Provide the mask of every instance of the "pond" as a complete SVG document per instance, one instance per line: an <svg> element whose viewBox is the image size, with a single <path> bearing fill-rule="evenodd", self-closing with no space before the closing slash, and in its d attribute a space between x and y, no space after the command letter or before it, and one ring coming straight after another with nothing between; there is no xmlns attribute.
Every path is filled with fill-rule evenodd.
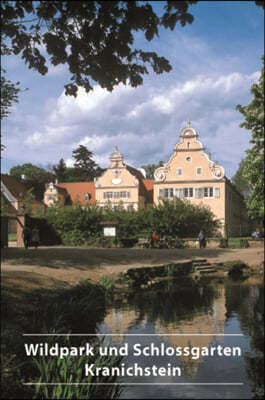
<svg viewBox="0 0 265 400"><path fill-rule="evenodd" d="M122 361L125 369L137 366L142 368L165 367L166 373L159 376L134 376L125 376L119 377L118 381L124 384L121 399L177 399L190 398L211 399L262 398L264 387L263 375L264 339L264 290L261 278L251 277L245 280L213 279L206 277L198 281L189 279L161 281L151 288L143 290L122 292L109 299L105 320L99 327L99 333L107 334L106 339L110 345L122 348L126 345L128 350ZM212 354L203 353L175 354L176 348L195 348L212 350ZM226 347L240 350L240 354L219 354ZM172 366L181 375L172 376L168 373ZM136 354L136 343L141 350Z"/></svg>

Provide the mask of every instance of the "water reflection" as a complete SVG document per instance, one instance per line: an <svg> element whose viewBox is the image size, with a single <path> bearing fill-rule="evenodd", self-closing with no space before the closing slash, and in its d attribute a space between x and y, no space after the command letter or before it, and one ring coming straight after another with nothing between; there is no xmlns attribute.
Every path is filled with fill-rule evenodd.
<svg viewBox="0 0 265 400"><path fill-rule="evenodd" d="M195 360L190 357L177 357L174 364L181 366L183 376L177 380L181 383L216 382L242 382L244 386L216 386L210 387L182 386L130 387L125 390L122 398L261 398L264 392L263 372L264 368L263 358L264 354L263 342L264 334L264 290L260 279L256 280L251 278L243 282L226 280L222 281L205 279L197 282L191 280L159 282L150 289L117 294L110 300L106 317L101 327L101 332L120 334L112 337L112 343L121 344L125 341L131 344L140 342L144 345L153 342L157 344L164 342L168 346L178 347L193 346L203 347L218 344L225 346L241 346L244 357L236 358L201 357ZM176 380L156 378L137 378L137 382L176 382ZM137 333L158 334L154 337L126 337L126 333ZM172 358L161 357L155 360L156 364L164 365L168 362L172 362ZM129 356L123 361L128 365L132 365L136 361ZM235 337L225 336L229 333L244 333L243 337ZM140 357L137 361L143 365L151 361ZM188 336L167 336L175 333L184 333ZM191 336L194 334L207 334L207 336ZM132 382L136 380L126 378L125 382Z"/></svg>

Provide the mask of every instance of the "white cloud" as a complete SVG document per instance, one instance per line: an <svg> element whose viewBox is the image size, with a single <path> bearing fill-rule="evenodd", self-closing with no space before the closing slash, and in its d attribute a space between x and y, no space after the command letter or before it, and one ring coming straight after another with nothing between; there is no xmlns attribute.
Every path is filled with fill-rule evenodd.
<svg viewBox="0 0 265 400"><path fill-rule="evenodd" d="M161 89L148 86L133 89L122 86L117 87L111 94L97 85L92 93L87 93L81 88L76 99L62 94L57 99L50 99L45 109L48 113L46 117L38 127L31 130L29 124L26 133L26 139L23 145L26 154L31 150L39 151L44 163L57 163L60 158L65 158L68 165L72 165L71 152L81 144L87 146L89 150L93 151L95 159L103 168L109 164L109 156L116 144L124 155L126 163L130 163L136 167L149 163L155 163L160 160L167 161L172 153L174 145L178 141L180 131L189 117L204 145L210 149L215 159L225 166L229 164L228 173L233 174L248 145L249 134L238 127L242 116L234 109L237 103L248 104L250 96L249 91L252 82L256 81L259 76L258 72L247 75L236 72L224 74L215 79L201 74L184 82L175 84Z"/></svg>

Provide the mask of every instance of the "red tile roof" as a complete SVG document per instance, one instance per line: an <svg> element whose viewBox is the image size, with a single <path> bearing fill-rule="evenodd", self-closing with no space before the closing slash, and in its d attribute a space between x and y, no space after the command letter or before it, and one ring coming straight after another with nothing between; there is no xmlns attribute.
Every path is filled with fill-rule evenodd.
<svg viewBox="0 0 265 400"><path fill-rule="evenodd" d="M128 165L126 165L126 169L139 180L143 180L144 178L144 177L141 171L138 170L133 167L132 167Z"/></svg>
<svg viewBox="0 0 265 400"><path fill-rule="evenodd" d="M143 179L142 182L145 190L146 196L148 203L153 203L153 191L154 181L151 179Z"/></svg>
<svg viewBox="0 0 265 400"><path fill-rule="evenodd" d="M69 195L72 203L79 201L82 205L91 204L95 204L95 187L94 182L72 182L70 183L60 183L53 185L56 187L65 189ZM91 196L89 202L85 201L85 196L88 192Z"/></svg>
<svg viewBox="0 0 265 400"><path fill-rule="evenodd" d="M26 195L28 190L25 185L20 182L14 177L9 175L1 174L1 180L6 187L13 196L18 200L25 200Z"/></svg>

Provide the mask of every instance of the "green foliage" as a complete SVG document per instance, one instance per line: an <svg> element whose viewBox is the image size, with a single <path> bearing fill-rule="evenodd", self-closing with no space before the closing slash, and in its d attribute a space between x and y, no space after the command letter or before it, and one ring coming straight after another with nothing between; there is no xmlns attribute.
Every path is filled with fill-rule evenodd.
<svg viewBox="0 0 265 400"><path fill-rule="evenodd" d="M32 193L37 199L42 200L45 189L45 184L49 182L54 182L55 178L53 174L45 169L34 165L30 163L25 163L25 164L12 167L9 172L10 175L15 177L18 181L22 183L29 189L33 189ZM20 178L23 175L25 175L25 179Z"/></svg>
<svg viewBox="0 0 265 400"><path fill-rule="evenodd" d="M13 105L14 103L18 103L18 96L21 91L19 87L20 82L13 83L4 76L5 70L1 68L1 96L0 100L1 108L1 116L0 114L1 119L6 118L10 113L10 109Z"/></svg>
<svg viewBox="0 0 265 400"><path fill-rule="evenodd" d="M160 160L158 164L151 164L140 166L145 170L146 174L146 179L154 179L154 171L158 168L164 165L164 162Z"/></svg>
<svg viewBox="0 0 265 400"><path fill-rule="evenodd" d="M241 275L243 274L243 270L248 269L249 267L247 264L239 260L237 261L238 260L224 263L224 269L229 272L228 273L229 276L234 276Z"/></svg>
<svg viewBox="0 0 265 400"><path fill-rule="evenodd" d="M264 57L263 60L263 66L258 84L253 84L251 88L251 92L253 95L252 101L246 106L237 105L237 109L244 115L245 121L239 125L251 131L251 141L252 147L246 151L247 156L246 156L244 164L243 173L244 178L249 182L250 188L250 192L246 202L248 210L249 216L253 218L258 218L262 220L264 219Z"/></svg>
<svg viewBox="0 0 265 400"><path fill-rule="evenodd" d="M234 185L239 192L240 193L246 198L248 197L250 190L249 182L247 178L244 175L244 171L247 166L246 163L246 159L242 159L239 165L238 169L236 173L232 178L231 180Z"/></svg>
<svg viewBox="0 0 265 400"><path fill-rule="evenodd" d="M94 386L88 385L72 386L56 385L52 386L40 385L27 387L23 386L22 382L33 382L37 383L48 382L54 383L61 382L69 383L73 382L88 383L98 381L96 377L84 377L84 364L88 363L110 367L119 366L121 359L117 357L101 356L98 351L98 346L102 345L102 341L94 340L92 344L96 351L94 356L66 357L62 359L55 357L27 357L24 350L24 344L30 341L21 335L21 331L31 333L37 332L42 333L94 333L97 329L97 325L103 321L105 316L105 290L99 285L93 284L87 280L83 280L75 287L57 292L48 291L46 292L36 291L24 298L18 303L8 298L3 298L2 307L4 323L2 334L2 397L13 399L63 399L77 399L81 398L94 399L108 398L115 399L119 397L120 391L120 386ZM51 346L56 342L63 346L84 346L84 339L72 336L70 342L70 337L45 337ZM99 382L111 383L116 381L115 377L102 377ZM31 337L30 343L39 343L39 338Z"/></svg>
<svg viewBox="0 0 265 400"><path fill-rule="evenodd" d="M65 245L85 245L92 238L98 234L100 230L100 222L102 219L101 211L96 206L87 206L86 208L82 208L81 204L75 203L73 206L65 207L64 208L50 207L47 211L46 217L49 223L55 230Z"/></svg>
<svg viewBox="0 0 265 400"><path fill-rule="evenodd" d="M61 159L60 159L57 165L53 165L51 168L55 176L59 183L60 182L68 182L70 181L66 179L67 169L66 163L65 162L63 158Z"/></svg>
<svg viewBox="0 0 265 400"><path fill-rule="evenodd" d="M108 277L107 277L104 276L100 278L99 284L104 287L107 291L112 291L114 288L115 284L115 280Z"/></svg>
<svg viewBox="0 0 265 400"><path fill-rule="evenodd" d="M249 247L249 243L247 239L238 237L239 238L229 238L228 241L228 247L231 248L247 248Z"/></svg>
<svg viewBox="0 0 265 400"><path fill-rule="evenodd" d="M86 355L75 357L67 356L62 359L56 358L47 358L42 357L34 360L40 375L38 382L39 384L47 382L53 383L62 382L73 383L71 382L85 383L85 385L70 385L65 386L60 384L55 386L39 385L35 386L35 392L34 399L44 398L47 399L78 399L82 398L89 399L98 399L102 398L111 399L118 399L122 389L118 386L93 386L88 383L97 383L97 378L92 376L84 376L84 365L89 362L89 364L94 364L98 366L105 366L110 368L115 367L119 367L122 357L101 356L98 350L99 346L103 346L103 340L100 340L95 348L95 352L94 356L88 359ZM115 382L115 377L110 376L108 377L103 376L99 378L101 384ZM63 346L70 347L72 343L67 335L62 344ZM50 340L51 345L55 342Z"/></svg>
<svg viewBox="0 0 265 400"><path fill-rule="evenodd" d="M227 248L228 246L228 239L226 238L222 238L224 237L220 238L219 245L220 248Z"/></svg>
<svg viewBox="0 0 265 400"><path fill-rule="evenodd" d="M29 215L33 214L32 213L32 202L34 198L33 192L33 188L32 188L27 191L25 199L22 204L23 208L23 213Z"/></svg>
<svg viewBox="0 0 265 400"><path fill-rule="evenodd" d="M187 201L178 199L177 198L172 201L164 200L158 205L151 209L152 216L151 219L152 231L154 231L160 236L166 236L168 235L174 237L178 236L181 237L192 237L197 236L200 229L203 229L207 237L208 236L213 235L215 231L219 226L219 224L211 210L207 207L201 205L197 206L192 204Z"/></svg>
<svg viewBox="0 0 265 400"><path fill-rule="evenodd" d="M168 1L164 3L164 10L161 16L157 15L151 2L125 2L121 1L109 2L92 1L86 2L63 1L57 2L44 1L38 2L26 1L1 1L1 8L2 54L9 55L15 54L21 56L30 69L34 69L43 75L47 74L46 56L53 66L66 64L71 74L69 83L65 85L66 94L76 96L78 87L84 87L87 92L93 89L90 79L110 91L119 83L128 84L135 88L142 84L144 75L149 73L148 67L158 74L171 71L171 67L167 59L159 56L154 52L135 48L134 41L134 33L141 31L148 42L159 35L159 30L164 28L173 30L178 22L184 27L187 23L192 23L193 17L188 11L189 6L198 1L191 0L179 2Z"/></svg>
<svg viewBox="0 0 265 400"><path fill-rule="evenodd" d="M220 224L214 218L213 214L208 207L192 205L188 202L177 199L174 201L166 201L147 210L131 211L127 211L122 208L114 210L107 208L104 213L97 207L88 205L83 209L80 203L76 203L72 206L62 208L56 207L50 207L47 211L46 217L49 223L54 229L64 244L74 246L79 245L106 247L122 246L129 247L136 245L139 237L151 236L152 232L156 232L160 237L167 236L171 248L183 248L183 242L177 237L188 237L197 236L200 229L204 229L207 235L213 235ZM102 236L102 227L99 223L103 221L111 221L117 223L117 237L115 238Z"/></svg>
<svg viewBox="0 0 265 400"><path fill-rule="evenodd" d="M93 180L94 177L99 176L102 171L100 167L97 165L93 159L93 153L87 149L87 147L83 145L79 145L78 149L73 150L72 155L75 161L74 166L74 170L75 170L74 174L78 177L78 181L88 181Z"/></svg>

